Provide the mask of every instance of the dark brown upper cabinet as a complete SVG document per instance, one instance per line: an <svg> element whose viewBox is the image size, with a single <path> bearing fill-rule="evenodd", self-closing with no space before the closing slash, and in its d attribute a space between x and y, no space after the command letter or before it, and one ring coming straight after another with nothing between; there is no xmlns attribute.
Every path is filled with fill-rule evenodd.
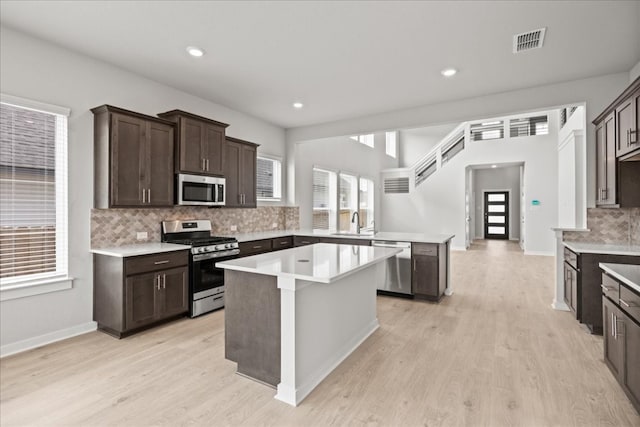
<svg viewBox="0 0 640 427"><path fill-rule="evenodd" d="M174 144L174 124L168 121L107 105L91 109L94 114L94 170L95 178L94 203L96 208L139 207L168 207L174 204L173 162Z"/></svg>
<svg viewBox="0 0 640 427"><path fill-rule="evenodd" d="M594 120L596 141L596 205L606 207L640 207L640 145L639 136L640 114L640 78L638 78L612 103Z"/></svg>
<svg viewBox="0 0 640 427"><path fill-rule="evenodd" d="M256 208L256 180L257 144L231 137L227 137L226 140L225 152L224 173L226 180L225 190L226 188L225 207Z"/></svg>
<svg viewBox="0 0 640 427"><path fill-rule="evenodd" d="M205 174L210 175L224 175L224 168L225 130L230 125L179 110L173 110L157 115L176 124L175 163L175 173Z"/></svg>

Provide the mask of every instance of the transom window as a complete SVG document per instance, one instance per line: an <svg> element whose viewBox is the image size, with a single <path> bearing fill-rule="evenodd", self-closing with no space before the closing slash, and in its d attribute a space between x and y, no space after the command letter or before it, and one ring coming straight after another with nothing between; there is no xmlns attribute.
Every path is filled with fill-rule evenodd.
<svg viewBox="0 0 640 427"><path fill-rule="evenodd" d="M362 134L364 135L359 135L351 136L350 139L357 141L372 148L374 147L374 134Z"/></svg>

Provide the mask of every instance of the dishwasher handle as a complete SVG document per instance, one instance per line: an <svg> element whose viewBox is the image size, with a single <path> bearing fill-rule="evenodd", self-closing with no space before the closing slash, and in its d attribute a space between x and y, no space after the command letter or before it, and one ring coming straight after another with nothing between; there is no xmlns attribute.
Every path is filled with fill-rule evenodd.
<svg viewBox="0 0 640 427"><path fill-rule="evenodd" d="M411 242L407 242L385 241L379 241L373 240L371 244L375 247L401 248L404 249L411 249Z"/></svg>

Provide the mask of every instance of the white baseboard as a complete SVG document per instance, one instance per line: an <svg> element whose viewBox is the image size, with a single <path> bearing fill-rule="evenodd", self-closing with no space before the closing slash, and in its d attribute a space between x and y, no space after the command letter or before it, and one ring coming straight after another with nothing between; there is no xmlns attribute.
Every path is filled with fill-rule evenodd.
<svg viewBox="0 0 640 427"><path fill-rule="evenodd" d="M554 300L552 304L551 305L554 310L563 311L570 311L570 309L567 304L563 301L560 301Z"/></svg>
<svg viewBox="0 0 640 427"><path fill-rule="evenodd" d="M94 331L97 329L97 323L92 321L65 329L56 331L17 342L4 345L0 347L0 358L8 356L46 345L52 343L86 333Z"/></svg>
<svg viewBox="0 0 640 427"><path fill-rule="evenodd" d="M525 250L524 253L526 255L545 256L549 256L553 257L556 255L555 252L551 251L529 251Z"/></svg>

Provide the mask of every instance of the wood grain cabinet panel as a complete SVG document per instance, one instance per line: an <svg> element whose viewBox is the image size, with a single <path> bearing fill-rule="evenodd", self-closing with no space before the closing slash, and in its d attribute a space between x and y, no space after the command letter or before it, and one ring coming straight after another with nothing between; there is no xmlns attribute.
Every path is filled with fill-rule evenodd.
<svg viewBox="0 0 640 427"><path fill-rule="evenodd" d="M228 124L180 110L171 110L157 115L176 124L177 128L175 146L175 173L182 173L224 176L223 164L225 157L224 153L225 147L225 135Z"/></svg>
<svg viewBox="0 0 640 427"><path fill-rule="evenodd" d="M94 114L94 203L96 208L137 207L168 207L174 205L173 184L173 151L174 127L172 123L167 121L111 106L104 105L91 110Z"/></svg>
<svg viewBox="0 0 640 427"><path fill-rule="evenodd" d="M416 299L424 299L434 301L438 301L443 297L446 286L447 280L448 251L447 244L438 244L412 243L411 267L412 269L411 273L412 291Z"/></svg>
<svg viewBox="0 0 640 427"><path fill-rule="evenodd" d="M175 252L124 258L98 254L94 254L94 319L98 324L98 329L120 338L141 329L188 312L188 251L177 251Z"/></svg>
<svg viewBox="0 0 640 427"><path fill-rule="evenodd" d="M226 195L225 199L226 207L250 208L256 208L256 178L257 144L231 137L226 137L224 172L226 183L225 189Z"/></svg>

